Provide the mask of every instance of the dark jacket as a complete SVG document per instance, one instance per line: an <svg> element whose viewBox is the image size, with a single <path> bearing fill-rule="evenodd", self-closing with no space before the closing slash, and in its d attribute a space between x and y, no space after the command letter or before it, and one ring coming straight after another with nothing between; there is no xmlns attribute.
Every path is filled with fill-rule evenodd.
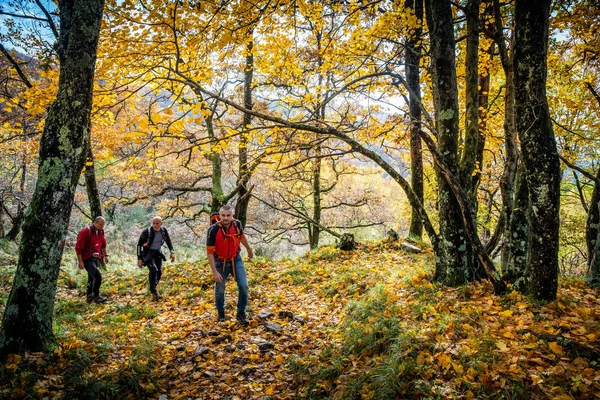
<svg viewBox="0 0 600 400"><path fill-rule="evenodd" d="M154 240L155 234L153 227L149 227L143 230L138 241L137 250L137 256L138 260L142 260L146 261L146 256L148 256L150 252L150 248ZM166 243L170 251L172 252L174 251L172 243L168 232L166 228L161 226L160 230L162 234L163 240L162 244Z"/></svg>

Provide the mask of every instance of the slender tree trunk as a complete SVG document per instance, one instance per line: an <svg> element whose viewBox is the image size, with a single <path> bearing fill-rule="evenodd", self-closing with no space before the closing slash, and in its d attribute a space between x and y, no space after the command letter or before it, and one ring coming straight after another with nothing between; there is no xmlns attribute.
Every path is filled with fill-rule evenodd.
<svg viewBox="0 0 600 400"><path fill-rule="evenodd" d="M5 355L16 352L48 350L55 341L52 329L52 319L56 286L65 239L75 191L85 160L88 139L97 46L104 0L88 0L70 1L60 0L58 4L60 12L60 36L57 49L60 61L60 75L56 100L49 108L40 145L38 177L35 190L23 223L23 235L20 245L18 266L5 310L0 338L0 354Z"/></svg>
<svg viewBox="0 0 600 400"><path fill-rule="evenodd" d="M3 198L0 198L0 238L4 238L5 233L4 226L4 202Z"/></svg>
<svg viewBox="0 0 600 400"><path fill-rule="evenodd" d="M473 205L477 205L476 193L473 189L473 176L476 166L479 144L479 75L478 71L479 61L479 10L480 0L469 0L466 9L467 28L466 65L466 83L465 87L466 109L465 124L466 126L464 143L460 165L460 182L463 189L472 197Z"/></svg>
<svg viewBox="0 0 600 400"><path fill-rule="evenodd" d="M501 218L503 218L505 227L509 227L505 231L501 258L502 260L502 269L506 271L513 268L507 266L510 256L508 246L509 242L513 246L519 245L520 241L516 241L511 238L512 216L515 186L515 179L517 168L518 157L517 136L517 130L515 116L515 108L514 69L513 58L510 53L514 46L508 48L505 37L503 33L503 26L499 0L493 0L493 8L495 27L494 29L501 62L505 76L505 87L504 104L505 104L503 125L504 131L504 144L505 152L504 169L501 178L500 187L503 204ZM511 251L517 251L518 254L527 254L522 252L528 247L525 244L523 250L518 250L513 247ZM517 216L518 226L521 226L521 215Z"/></svg>
<svg viewBox="0 0 600 400"><path fill-rule="evenodd" d="M21 178L19 192L19 197L15 200L17 200L17 210L12 222L13 222L11 229L6 233L6 239L14 241L17 237L21 230L22 225L25 218L25 187L27 175L27 164L25 159L22 160L21 174Z"/></svg>
<svg viewBox="0 0 600 400"><path fill-rule="evenodd" d="M457 161L459 121L458 94L455 64L455 42L453 30L452 13L450 1L426 0L426 18L430 34L431 56L431 70L438 136L438 150L443 158L441 161L453 176L458 176L459 169ZM467 237L459 205L450 186L438 168L440 237L441 252L437 257L436 269L434 279L448 285L453 286L463 284L469 280L470 271L474 268L472 249Z"/></svg>
<svg viewBox="0 0 600 400"><path fill-rule="evenodd" d="M588 265L589 269L588 276L588 281L591 286L600 286L600 234L600 183L600 168L598 168L596 180L589 205L589 210L586 227L586 241L588 252Z"/></svg>
<svg viewBox="0 0 600 400"><path fill-rule="evenodd" d="M479 104L478 119L479 123L476 162L477 169L473 172L471 192L476 193L477 192L481 178L481 171L483 170L484 152L486 139L485 132L487 128L487 112L489 105L490 72L487 68L486 68L479 76L479 92L478 96L479 100ZM493 42L487 50L491 60L493 57L495 47ZM475 202L476 206L479 203Z"/></svg>
<svg viewBox="0 0 600 400"><path fill-rule="evenodd" d="M321 213L321 162L322 164L321 155L321 148L317 145L315 149L315 155L312 180L313 186L313 214L312 219L318 224L309 224L309 226L312 231L310 237L310 245L311 249L316 249L319 245Z"/></svg>
<svg viewBox="0 0 600 400"><path fill-rule="evenodd" d="M466 100L465 125L466 125L464 143L459 168L459 177L460 185L470 197L474 213L473 218L475 225L475 234L478 234L477 221L478 201L473 178L477 165L479 145L479 74L478 70L479 62L479 27L480 21L479 12L480 0L469 0L466 9L467 29L466 62L466 75L465 96ZM469 277L470 281L481 279L486 276L485 269L477 262L475 255L471 252L473 259L470 263Z"/></svg>
<svg viewBox="0 0 600 400"><path fill-rule="evenodd" d="M420 43L422 34L423 8L423 0L407 0L404 7L413 9L416 17L420 22L412 35L407 40L405 60L406 80L408 86L412 89L409 93L409 108L411 124L410 131L411 167L411 186L415 194L421 203L424 203L422 142L419 133L422 127L420 78L420 64L422 47ZM410 224L408 236L413 239L422 240L423 226L417 210L413 208L411 214Z"/></svg>
<svg viewBox="0 0 600 400"><path fill-rule="evenodd" d="M238 154L239 164L239 173L237 183L240 187L238 193L238 199L235 209L235 217L241 221L243 226L246 226L248 204L250 200L249 190L248 186L251 175L248 164L248 130L251 124L252 115L244 112L242 133L240 136L240 141ZM249 31L250 39L247 44L246 49L246 59L244 75L244 108L248 110L252 110L252 86L254 66L252 30Z"/></svg>
<svg viewBox="0 0 600 400"><path fill-rule="evenodd" d="M207 134L211 139L211 153L206 156L212 162L212 173L211 177L212 181L211 198L211 212L219 211L220 207L223 206L224 192L222 186L222 167L221 158L216 148L218 141L215 137L214 132L214 127L212 121L212 116L206 119Z"/></svg>
<svg viewBox="0 0 600 400"><path fill-rule="evenodd" d="M85 178L87 192L89 205L92 218L102 215L102 210L100 197L97 185L95 170L93 153L92 150L91 141L88 142L86 160L84 176Z"/></svg>
<svg viewBox="0 0 600 400"><path fill-rule="evenodd" d="M521 286L526 275L527 267L527 260L529 245L529 222L527 216L529 205L529 197L525 170L523 163L520 163L516 176L515 187L514 203L511 209L510 219L506 237L507 242L505 247L507 254L506 262L502 264L503 277L505 281L515 283L519 286Z"/></svg>
<svg viewBox="0 0 600 400"><path fill-rule="evenodd" d="M560 194L560 165L556 143L548 108L546 92L548 31L550 0L542 0L535 2L524 0L517 0L515 14L515 51L514 55L516 120L526 174L529 194L529 206L528 218L530 223L527 289L539 300L555 300L557 291L558 275L559 220Z"/></svg>

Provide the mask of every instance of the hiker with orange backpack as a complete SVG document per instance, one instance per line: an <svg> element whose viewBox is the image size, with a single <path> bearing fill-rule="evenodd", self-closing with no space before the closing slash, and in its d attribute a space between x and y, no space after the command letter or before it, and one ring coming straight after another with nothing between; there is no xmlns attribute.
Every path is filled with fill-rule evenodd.
<svg viewBox="0 0 600 400"><path fill-rule="evenodd" d="M215 303L218 314L218 322L225 322L225 293L226 281L229 275L233 275L238 287L238 298L236 319L245 325L249 323L245 311L248 301L248 293L249 289L244 265L240 253L240 243L247 249L249 259L253 258L254 254L244 234L241 222L233 217L232 207L224 204L219 211L220 220L209 227L206 240L207 256L215 283Z"/></svg>
<svg viewBox="0 0 600 400"><path fill-rule="evenodd" d="M104 234L105 217L99 216L94 219L92 224L79 232L75 248L78 260L78 267L86 270L88 274L87 289L87 302L103 303L108 300L99 294L102 278L99 268L100 261L102 260L108 264L108 256L106 253L106 240Z"/></svg>

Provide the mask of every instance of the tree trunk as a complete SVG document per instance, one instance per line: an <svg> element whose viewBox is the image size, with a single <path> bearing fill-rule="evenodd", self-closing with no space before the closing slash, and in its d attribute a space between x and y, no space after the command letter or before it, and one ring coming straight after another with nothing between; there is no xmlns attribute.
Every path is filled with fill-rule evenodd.
<svg viewBox="0 0 600 400"><path fill-rule="evenodd" d="M479 91L478 96L479 102L478 119L479 125L478 134L479 136L478 141L476 163L478 167L473 173L472 184L472 192L476 194L481 178L481 172L483 169L483 162L486 139L485 133L487 128L487 114L489 106L490 71L487 67L479 75ZM493 42L486 51L489 55L490 59L492 59L494 54L495 47Z"/></svg>
<svg viewBox="0 0 600 400"><path fill-rule="evenodd" d="M555 300L557 291L558 275L559 220L560 194L560 166L556 143L548 108L546 92L548 31L550 0L535 2L524 0L517 0L515 14L515 50L514 55L516 120L526 174L529 194L529 206L528 218L530 223L527 290L539 300Z"/></svg>
<svg viewBox="0 0 600 400"><path fill-rule="evenodd" d="M18 266L5 310L0 338L0 354L5 355L16 352L48 350L55 341L52 329L52 316L60 263L75 191L85 160L89 131L97 44L104 2L103 0L89 0L71 1L59 0L60 34L58 45L60 72L57 96L49 110L40 144L38 179L23 225L23 235L20 245Z"/></svg>
<svg viewBox="0 0 600 400"><path fill-rule="evenodd" d="M529 222L527 218L527 214L529 206L529 197L526 177L523 163L521 163L516 175L514 203L511 207L512 211L510 215L509 226L505 235L507 242L505 247L507 252L506 261L502 265L503 277L505 281L515 283L519 282L517 286L522 285L522 277L524 280L527 269L527 260L529 245Z"/></svg>
<svg viewBox="0 0 600 400"><path fill-rule="evenodd" d="M10 230L6 233L6 239L13 241L16 239L21 230L22 225L25 218L25 187L27 175L27 163L24 157L22 161L21 174L21 178L19 192L19 197L15 200L17 200L17 210L15 216L12 221L12 226Z"/></svg>
<svg viewBox="0 0 600 400"><path fill-rule="evenodd" d="M411 186L415 194L421 203L424 203L422 142L419 133L422 124L421 119L421 115L420 64L422 47L420 43L422 34L422 28L419 24L407 41L405 59L406 81L408 86L412 89L409 93L409 108L411 124L410 131L411 167ZM408 236L413 239L422 240L423 226L417 210L413 208L411 214L410 224ZM412 8L417 18L422 24L423 16L423 0L407 0L405 4L405 8Z"/></svg>
<svg viewBox="0 0 600 400"><path fill-rule="evenodd" d="M317 145L315 149L315 155L312 180L313 186L313 214L312 219L318 224L309 224L309 229L311 229L311 234L309 235L310 241L310 250L318 248L320 235L321 209L321 152L320 146Z"/></svg>
<svg viewBox="0 0 600 400"><path fill-rule="evenodd" d="M0 238L4 238L5 233L4 226L4 201L0 196Z"/></svg>
<svg viewBox="0 0 600 400"><path fill-rule="evenodd" d="M504 143L505 153L504 168L500 183L500 187L503 204L501 219L504 218L504 225L510 229L505 229L504 238L504 244L511 244L512 246L519 245L520 241L516 241L511 237L512 215L514 204L515 177L517 169L518 156L517 141L517 131L515 115L514 64L503 33L503 26L499 0L493 0L493 6L496 41L499 51L501 62L505 76L504 115L503 130L504 128ZM526 255L526 243L522 249L518 250L513 247L512 250L508 249L507 245L502 246L502 267L504 271L512 269L508 265L510 255L509 251L516 251L520 254ZM518 221L516 227L522 226L521 215L519 215L515 222ZM523 200L523 194L521 196Z"/></svg>
<svg viewBox="0 0 600 400"><path fill-rule="evenodd" d="M454 37L451 6L449 1L440 1L426 0L426 17L431 39L431 71L438 137L438 150L443 158L441 161L453 176L458 176L458 162L457 158L459 122L458 94L455 64L455 41ZM438 168L440 237L441 251L436 256L436 269L434 279L447 285L454 286L467 282L474 263L471 246L468 241L459 205L450 186Z"/></svg>
<svg viewBox="0 0 600 400"><path fill-rule="evenodd" d="M465 92L466 104L465 127L466 125L464 144L460 164L460 183L463 189L472 197L473 204L476 208L477 202L476 193L473 189L473 174L476 168L476 163L478 155L479 129L479 75L478 71L479 35L479 10L480 0L469 0L466 7L467 32L466 59L466 79Z"/></svg>
<svg viewBox="0 0 600 400"><path fill-rule="evenodd" d="M465 117L465 135L459 169L459 177L460 185L470 197L474 214L473 218L475 225L475 234L478 235L477 222L477 213L478 209L477 194L474 183L474 174L477 167L479 144L479 74L478 70L479 62L479 37L480 23L479 12L480 0L469 0L466 7L467 32L466 57L466 75L465 96L466 100ZM480 280L486 276L484 268L478 264L475 257L470 265L468 281Z"/></svg>
<svg viewBox="0 0 600 400"><path fill-rule="evenodd" d="M102 210L100 197L97 185L95 170L93 153L92 150L91 141L88 141L86 161L84 174L85 178L87 192L89 205L92 218L102 215Z"/></svg>
<svg viewBox="0 0 600 400"><path fill-rule="evenodd" d="M251 175L248 164L248 131L250 127L252 116L250 113L244 113L242 132L240 136L240 141L238 154L239 166L239 173L237 181L237 185L239 186L238 197L235 208L235 215L237 219L241 221L242 225L246 226L248 204L250 200L249 190L248 186ZM246 60L244 74L244 108L248 110L252 110L252 86L254 65L253 50L253 41L249 40L246 47ZM252 30L249 31L250 39L252 36Z"/></svg>
<svg viewBox="0 0 600 400"><path fill-rule="evenodd" d="M211 152L205 156L211 161L212 167L212 171L211 178L212 182L210 211L212 212L219 211L220 207L223 206L224 193L222 187L222 172L221 159L219 153L215 150L218 140L214 134L214 127L212 121L212 116L208 116L205 121L207 130L207 134L211 139L211 144L210 146Z"/></svg>
<svg viewBox="0 0 600 400"><path fill-rule="evenodd" d="M596 180L589 205L589 210L586 227L586 241L588 252L588 268L589 266L588 278L589 284L593 286L600 286L600 260L599 256L600 244L600 189L599 181L600 183L600 168L598 168Z"/></svg>

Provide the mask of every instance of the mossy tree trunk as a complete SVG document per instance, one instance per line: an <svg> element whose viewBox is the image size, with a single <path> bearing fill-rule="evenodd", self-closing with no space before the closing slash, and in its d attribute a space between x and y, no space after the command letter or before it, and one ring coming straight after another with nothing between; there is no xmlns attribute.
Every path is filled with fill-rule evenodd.
<svg viewBox="0 0 600 400"><path fill-rule="evenodd" d="M503 278L508 282L516 283L518 287L523 284L527 269L527 259L529 244L529 222L527 216L529 205L529 196L524 166L521 162L517 171L515 183L515 187L514 202L511 208L510 218L506 236L506 261L502 263Z"/></svg>
<svg viewBox="0 0 600 400"><path fill-rule="evenodd" d="M525 0L517 0L515 11L515 46L514 55L516 122L525 169L529 196L529 251L527 269L527 291L540 300L555 300L557 291L558 279L559 217L561 174L556 142L549 113L546 94L548 31L550 0L543 0L536 2Z"/></svg>
<svg viewBox="0 0 600 400"><path fill-rule="evenodd" d="M448 168L448 172L455 176L459 176L458 151L459 115L457 82L455 64L455 42L453 28L452 13L450 1L442 1L426 0L426 18L430 34L431 58L431 70L437 129L437 146L440 154L443 158L441 162ZM447 285L454 286L462 284L469 280L470 271L474 268L474 259L472 249L467 237L459 205L450 186L438 169L440 237L440 254L436 255L436 269L434 279Z"/></svg>
<svg viewBox="0 0 600 400"><path fill-rule="evenodd" d="M52 319L56 288L61 258L75 191L85 160L88 141L97 45L104 0L59 0L60 22L60 35L57 47L60 61L60 73L57 96L49 109L40 144L38 179L23 225L18 265L13 284L5 309L0 337L0 354L5 355L16 352L48 350L55 341L52 329Z"/></svg>
<svg viewBox="0 0 600 400"><path fill-rule="evenodd" d="M424 196L422 143L419 132L422 128L420 77L420 64L422 47L421 42L422 38L423 0L407 0L404 7L412 9L415 15L420 22L418 26L408 38L405 53L405 67L406 79L407 85L412 89L409 93L410 131L411 175L411 186L415 194L421 203L424 204ZM412 208L408 237L415 239L422 240L423 225L417 210Z"/></svg>
<svg viewBox="0 0 600 400"><path fill-rule="evenodd" d="M588 254L588 265L589 269L588 278L590 285L595 286L600 286L600 231L600 186L598 182L600 182L600 168L598 168L593 191L589 206L589 210L586 227L586 239Z"/></svg>
<svg viewBox="0 0 600 400"><path fill-rule="evenodd" d="M12 221L12 225L11 229L7 232L5 238L12 241L16 240L17 237L21 230L22 225L25 217L25 211L26 207L25 202L25 187L27 176L27 164L25 158L23 158L21 169L21 179L20 183L19 196L16 200L17 200L17 210L15 215Z"/></svg>

